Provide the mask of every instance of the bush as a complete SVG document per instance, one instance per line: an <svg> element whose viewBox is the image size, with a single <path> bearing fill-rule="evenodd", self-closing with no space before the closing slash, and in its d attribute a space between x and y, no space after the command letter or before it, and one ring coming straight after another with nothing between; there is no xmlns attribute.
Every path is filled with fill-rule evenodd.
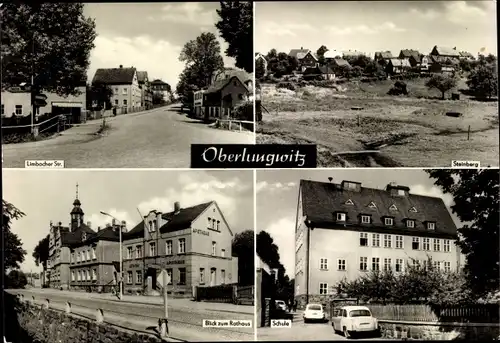
<svg viewBox="0 0 500 343"><path fill-rule="evenodd" d="M408 92L406 83L402 81L396 81L392 88L389 90L387 94L390 95L397 95L395 96L404 95L408 95Z"/></svg>
<svg viewBox="0 0 500 343"><path fill-rule="evenodd" d="M497 94L498 88L498 80L496 66L492 64L481 64L475 69L470 72L467 82L467 84L473 94L479 99L491 99L491 97Z"/></svg>
<svg viewBox="0 0 500 343"><path fill-rule="evenodd" d="M295 92L296 88L291 82L281 82L277 84L276 88L283 88L288 89Z"/></svg>
<svg viewBox="0 0 500 343"><path fill-rule="evenodd" d="M9 272L5 278L5 288L14 289L20 289L24 288L27 284L27 280L26 275L21 271L17 270L13 270Z"/></svg>

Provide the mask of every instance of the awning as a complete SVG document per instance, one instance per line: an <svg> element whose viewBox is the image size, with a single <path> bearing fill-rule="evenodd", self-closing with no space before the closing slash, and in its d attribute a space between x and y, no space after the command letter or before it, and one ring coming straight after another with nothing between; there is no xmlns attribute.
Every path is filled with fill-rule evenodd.
<svg viewBox="0 0 500 343"><path fill-rule="evenodd" d="M52 102L51 104L52 106L69 108L73 108L77 107L78 108L82 108L83 106L84 105L80 102Z"/></svg>

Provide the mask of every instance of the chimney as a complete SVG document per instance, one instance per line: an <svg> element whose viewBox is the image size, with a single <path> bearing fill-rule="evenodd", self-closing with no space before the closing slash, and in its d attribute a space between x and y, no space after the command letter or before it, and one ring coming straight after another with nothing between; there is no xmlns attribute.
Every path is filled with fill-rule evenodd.
<svg viewBox="0 0 500 343"><path fill-rule="evenodd" d="M175 202L174 205L174 213L177 214L180 210L181 209L180 204L179 202Z"/></svg>
<svg viewBox="0 0 500 343"><path fill-rule="evenodd" d="M91 222L89 221L87 221L86 225L90 228L91 228Z"/></svg>
<svg viewBox="0 0 500 343"><path fill-rule="evenodd" d="M101 226L98 226L97 229L98 232L101 231Z"/></svg>
<svg viewBox="0 0 500 343"><path fill-rule="evenodd" d="M123 69L123 65L119 65L120 70L122 67Z"/></svg>
<svg viewBox="0 0 500 343"><path fill-rule="evenodd" d="M157 213L156 211L156 222L157 220L156 226L158 230L159 230L162 224L162 213L158 211Z"/></svg>
<svg viewBox="0 0 500 343"><path fill-rule="evenodd" d="M116 221L113 217L112 222L112 224L111 224L113 227L117 225L116 222Z"/></svg>
<svg viewBox="0 0 500 343"><path fill-rule="evenodd" d="M332 177L328 177L329 182L331 183L333 179Z"/></svg>
<svg viewBox="0 0 500 343"><path fill-rule="evenodd" d="M302 50L303 50L303 47L299 48Z"/></svg>
<svg viewBox="0 0 500 343"><path fill-rule="evenodd" d="M127 232L127 226L126 221L121 221L121 224L122 232Z"/></svg>
<svg viewBox="0 0 500 343"><path fill-rule="evenodd" d="M59 221L58 224L59 228L60 227L62 226L62 222Z"/></svg>

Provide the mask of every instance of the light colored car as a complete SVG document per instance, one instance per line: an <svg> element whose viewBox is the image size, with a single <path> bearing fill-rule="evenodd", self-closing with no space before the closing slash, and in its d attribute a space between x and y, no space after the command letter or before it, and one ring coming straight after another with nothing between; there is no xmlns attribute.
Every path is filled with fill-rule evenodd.
<svg viewBox="0 0 500 343"><path fill-rule="evenodd" d="M326 316L322 305L320 304L307 304L307 305L304 312L303 313L303 319L305 323L309 322L310 321L324 321L326 320Z"/></svg>
<svg viewBox="0 0 500 343"><path fill-rule="evenodd" d="M287 309L286 303L282 300L277 300L275 301L276 307L277 309L281 310L286 311Z"/></svg>
<svg viewBox="0 0 500 343"><path fill-rule="evenodd" d="M342 332L347 339L353 334L363 332L369 332L378 333L379 329L377 319L373 317L371 312L368 307L362 306L344 306L335 311L331 321L333 327L336 332Z"/></svg>

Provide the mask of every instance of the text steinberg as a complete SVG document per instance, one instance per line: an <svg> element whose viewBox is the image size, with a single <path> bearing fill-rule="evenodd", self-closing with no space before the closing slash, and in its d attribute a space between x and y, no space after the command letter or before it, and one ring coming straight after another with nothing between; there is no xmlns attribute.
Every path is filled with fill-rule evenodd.
<svg viewBox="0 0 500 343"><path fill-rule="evenodd" d="M304 166L306 154L302 154L298 151L291 150L291 152L286 154L274 153L264 154L258 153L247 153L247 148L243 148L242 153L233 153L227 154L223 152L223 148L210 147L205 149L202 155L204 161L208 163L216 161L224 163L224 162L237 163L235 162L258 163L266 162L265 166L269 167L278 162L281 163L296 163L298 167Z"/></svg>

